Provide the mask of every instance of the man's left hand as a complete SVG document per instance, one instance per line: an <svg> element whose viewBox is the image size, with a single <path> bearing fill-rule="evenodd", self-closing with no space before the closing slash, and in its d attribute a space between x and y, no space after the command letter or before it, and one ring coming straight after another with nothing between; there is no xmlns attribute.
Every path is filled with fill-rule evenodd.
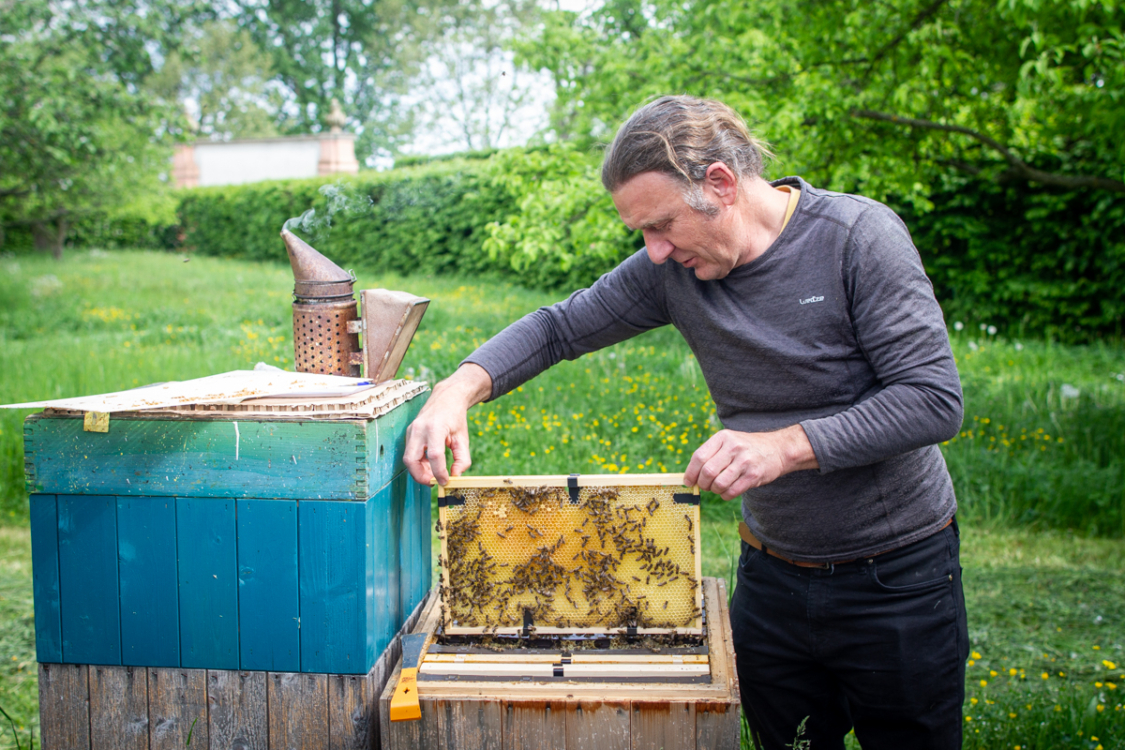
<svg viewBox="0 0 1125 750"><path fill-rule="evenodd" d="M818 468L817 460L807 436L799 424L778 431L766 433L752 433L723 430L714 435L695 451L684 475L684 486L698 485L702 490L717 493L726 501L737 497L749 489L765 485L784 475L794 471Z"/></svg>

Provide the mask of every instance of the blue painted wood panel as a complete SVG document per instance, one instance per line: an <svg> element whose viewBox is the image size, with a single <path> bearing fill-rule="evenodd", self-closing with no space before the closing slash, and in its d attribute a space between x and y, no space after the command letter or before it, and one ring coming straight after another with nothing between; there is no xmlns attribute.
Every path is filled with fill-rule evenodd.
<svg viewBox="0 0 1125 750"><path fill-rule="evenodd" d="M239 669L236 520L235 499L206 499L178 497L176 502L181 659L181 666L188 668Z"/></svg>
<svg viewBox="0 0 1125 750"><path fill-rule="evenodd" d="M389 577L390 571L367 571L373 561L367 548L370 501L365 503L321 501L298 503L299 573L301 624L301 671L346 674L364 674L374 665L367 647L370 626L368 595L369 580L375 585Z"/></svg>
<svg viewBox="0 0 1125 750"><path fill-rule="evenodd" d="M82 419L31 417L25 425L25 432L32 440L33 450L27 454L29 490L35 492L74 493L92 492L124 496L150 496L366 500L370 493L365 468L366 433L370 425L366 420L289 422L205 420L189 421L114 419L109 433L84 432Z"/></svg>
<svg viewBox="0 0 1125 750"><path fill-rule="evenodd" d="M57 499L55 495L32 494L29 499L31 543L32 549L35 636L37 660L44 663L59 663L63 662L60 610L60 603Z"/></svg>
<svg viewBox="0 0 1125 750"><path fill-rule="evenodd" d="M429 487L420 485L407 475L406 504L402 537L399 552L402 606L401 614L403 618L410 615L429 589L431 584L431 492Z"/></svg>
<svg viewBox="0 0 1125 750"><path fill-rule="evenodd" d="M180 667L180 647L177 560L176 501L171 497L118 497L117 503L122 663L129 666L164 667Z"/></svg>
<svg viewBox="0 0 1125 750"><path fill-rule="evenodd" d="M116 497L107 496L59 495L58 500L58 521L60 606L63 662L70 663L121 665L121 654L116 525Z"/></svg>
<svg viewBox="0 0 1125 750"><path fill-rule="evenodd" d="M297 502L282 500L255 500L237 500L238 556L238 581L240 628L240 669L300 672L300 619L298 573L298 559Z"/></svg>
<svg viewBox="0 0 1125 750"><path fill-rule="evenodd" d="M403 468L406 429L428 399L429 391L417 396L376 420L366 434L367 443L366 452L369 457L367 483L372 490L381 489Z"/></svg>

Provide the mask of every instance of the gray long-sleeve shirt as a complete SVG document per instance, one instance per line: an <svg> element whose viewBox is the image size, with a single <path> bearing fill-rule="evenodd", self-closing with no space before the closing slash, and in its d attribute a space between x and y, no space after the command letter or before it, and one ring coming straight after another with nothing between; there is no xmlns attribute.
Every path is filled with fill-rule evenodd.
<svg viewBox="0 0 1125 750"><path fill-rule="evenodd" d="M796 177L773 182L801 187L800 204L778 238L763 255L719 280L703 281L675 262L654 265L642 250L569 299L531 313L498 334L465 360L482 366L492 377L494 399L563 359L572 359L668 323L681 332L698 360L725 428L762 433L801 423L810 441L820 469L795 472L743 494L743 515L754 534L769 547L795 559L822 562L857 558L908 544L939 530L957 510L953 487L938 443L957 434L963 415L962 393L942 314L905 225L888 207L866 198L815 189Z"/></svg>

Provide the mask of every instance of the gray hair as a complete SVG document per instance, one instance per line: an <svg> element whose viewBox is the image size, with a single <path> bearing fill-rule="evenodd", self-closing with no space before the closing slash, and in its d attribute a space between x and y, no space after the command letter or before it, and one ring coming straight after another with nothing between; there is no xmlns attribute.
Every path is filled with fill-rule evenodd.
<svg viewBox="0 0 1125 750"><path fill-rule="evenodd" d="M763 173L763 158L772 156L765 144L754 137L744 121L733 109L719 101L688 96L664 96L641 107L621 127L606 152L601 174L604 187L612 193L635 176L650 171L666 175L681 183L685 200L693 209L712 216L719 210L705 200L701 186L709 166L719 161L725 164L739 177L755 177Z"/></svg>

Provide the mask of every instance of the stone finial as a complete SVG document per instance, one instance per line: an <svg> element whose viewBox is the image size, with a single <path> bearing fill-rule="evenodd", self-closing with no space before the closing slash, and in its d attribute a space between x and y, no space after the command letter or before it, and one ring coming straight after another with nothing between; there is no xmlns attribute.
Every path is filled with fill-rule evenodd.
<svg viewBox="0 0 1125 750"><path fill-rule="evenodd" d="M334 98L331 101L331 110L325 118L325 122L330 128L330 132L335 133L342 132L342 129L345 124L347 119L338 100Z"/></svg>

